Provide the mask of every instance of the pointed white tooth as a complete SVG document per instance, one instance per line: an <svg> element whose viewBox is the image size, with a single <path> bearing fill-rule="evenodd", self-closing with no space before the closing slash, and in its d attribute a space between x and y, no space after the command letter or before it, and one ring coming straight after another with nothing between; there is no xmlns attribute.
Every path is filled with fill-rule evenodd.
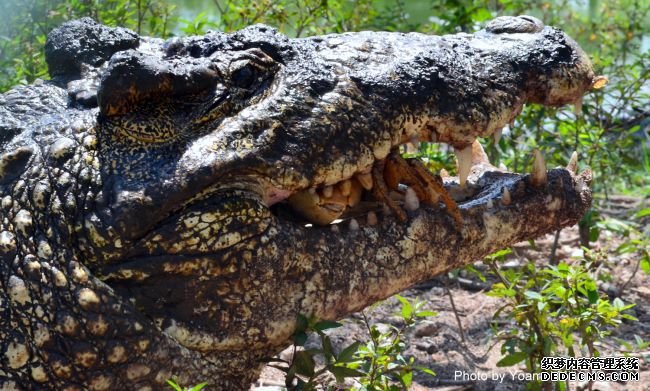
<svg viewBox="0 0 650 391"><path fill-rule="evenodd" d="M409 211L415 211L419 208L420 204L420 202L415 192L412 188L408 187L406 191L404 199L404 208Z"/></svg>
<svg viewBox="0 0 650 391"><path fill-rule="evenodd" d="M378 219L376 213L373 211L369 211L366 217L367 221L367 223L369 226L373 226L378 224Z"/></svg>
<svg viewBox="0 0 650 391"><path fill-rule="evenodd" d="M333 194L333 187L331 186L325 186L322 191L323 196L326 198L331 198Z"/></svg>
<svg viewBox="0 0 650 391"><path fill-rule="evenodd" d="M492 209L494 206L493 200L491 199L490 198L487 202L486 207L488 209Z"/></svg>
<svg viewBox="0 0 650 391"><path fill-rule="evenodd" d="M493 138L495 146L496 145L498 144L502 136L503 129L502 128L498 128L493 134Z"/></svg>
<svg viewBox="0 0 650 391"><path fill-rule="evenodd" d="M360 227L359 226L358 221L354 218L352 218L349 222L349 229L352 231L358 231Z"/></svg>
<svg viewBox="0 0 650 391"><path fill-rule="evenodd" d="M506 187L503 188L501 203L502 202L503 205L510 205L512 201L511 195L509 189Z"/></svg>
<svg viewBox="0 0 650 391"><path fill-rule="evenodd" d="M450 177L450 175L448 171L444 168L442 168L439 173L439 174L441 178L445 178Z"/></svg>
<svg viewBox="0 0 650 391"><path fill-rule="evenodd" d="M574 112L577 118L578 117L582 115L583 98L581 97L574 102Z"/></svg>
<svg viewBox="0 0 650 391"><path fill-rule="evenodd" d="M566 169L570 171L571 173L576 174L577 170L578 155L576 150L572 154L568 164L567 163Z"/></svg>
<svg viewBox="0 0 650 391"><path fill-rule="evenodd" d="M470 172L472 163L472 149L471 145L461 150L455 150L456 155L458 163L458 174L461 187L464 187L465 184Z"/></svg>
<svg viewBox="0 0 650 391"><path fill-rule="evenodd" d="M531 183L535 186L542 186L547 184L548 180L545 160L543 156L539 150L535 148L534 152L534 156L532 174Z"/></svg>
<svg viewBox="0 0 650 391"><path fill-rule="evenodd" d="M373 186L372 177L372 175L368 173L369 174L356 174L355 178L361 185L365 190L371 190Z"/></svg>
<svg viewBox="0 0 650 391"><path fill-rule="evenodd" d="M482 146L478 140L475 140L472 144L472 160L471 158L472 165L476 165L482 163L490 165L489 159Z"/></svg>

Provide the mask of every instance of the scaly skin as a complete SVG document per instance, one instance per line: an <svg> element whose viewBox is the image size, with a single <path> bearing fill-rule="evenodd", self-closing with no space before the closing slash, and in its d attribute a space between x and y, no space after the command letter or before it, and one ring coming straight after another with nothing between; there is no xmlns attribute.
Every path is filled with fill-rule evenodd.
<svg viewBox="0 0 650 391"><path fill-rule="evenodd" d="M15 88L0 99L0 389L164 389L164 381L173 376L186 384L201 380L218 390L245 390L258 374L260 357L272 355L287 345L298 314L334 320L435 275L470 262L507 245L576 223L590 204L589 175L555 168L532 183L529 175L490 172L490 165L478 164L464 189L448 179L446 186L456 197L464 223L459 232L450 216L429 207L409 209L406 223L380 212L379 222L350 221L331 227L308 226L287 207L287 197L304 192L324 197L327 187L368 172L395 147L414 138L447 142L460 150L508 123L527 101L557 106L578 100L595 80L587 56L563 33L527 17L496 19L481 33L436 37L427 35L367 32L289 40L267 26L254 26L232 34L215 33L165 42L138 37L130 31L100 26L87 19L66 24L49 35L46 53L53 81Z"/></svg>

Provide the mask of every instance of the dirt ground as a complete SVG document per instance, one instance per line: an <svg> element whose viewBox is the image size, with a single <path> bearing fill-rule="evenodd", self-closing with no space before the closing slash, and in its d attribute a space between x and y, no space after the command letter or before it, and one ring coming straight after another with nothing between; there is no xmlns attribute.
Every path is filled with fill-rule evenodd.
<svg viewBox="0 0 650 391"><path fill-rule="evenodd" d="M427 302L427 309L437 311L438 315L421 322L408 334L406 355L416 357L417 365L429 368L437 373L435 377L417 372L412 391L427 390L496 390L500 391L525 389L526 382L517 378L526 371L523 366L497 368L496 364L501 358L499 341L495 337L493 329L493 314L503 304L503 300L487 296L485 291L493 281L482 283L474 276L462 273L457 280L448 280L444 275L402 293L404 297L418 298ZM619 297L626 303L637 303L630 312L639 322L625 322L614 330L608 340L598 346L602 356L621 356L621 346L616 339L634 342L635 335L650 342L650 277L640 270L634 273L638 261L633 254L618 254L614 251L623 239L605 232L591 247L606 252L608 261L600 265L600 272L611 272L612 281L601 284L600 289L612 298ZM527 242L517 244L501 267L518 267L533 259L539 266L547 263L554 243L554 234L536 240L534 248ZM342 321L345 326L332 330L329 334L336 350L341 349L357 340L366 341L369 337L358 313ZM650 347L634 355L640 357L640 381L626 383L596 383L592 390L609 391L623 390L650 391ZM607 216L625 219L641 208L650 206L650 200L620 196L610 198L603 209ZM568 263L582 254L577 226L561 230L556 253L557 259ZM392 298L366 312L373 324L390 324L400 326L400 318L394 315L399 309L398 301ZM283 391L284 379L280 371L266 366L252 391ZM459 315L464 335L464 342L450 301L447 286ZM571 390L586 389L584 384L573 384ZM479 262L475 264L476 269L486 268ZM643 224L650 224L649 218Z"/></svg>

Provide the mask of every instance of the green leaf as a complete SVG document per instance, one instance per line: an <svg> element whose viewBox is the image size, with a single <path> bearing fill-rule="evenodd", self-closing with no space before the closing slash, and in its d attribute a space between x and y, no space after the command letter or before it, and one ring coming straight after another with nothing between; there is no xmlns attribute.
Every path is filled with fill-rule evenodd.
<svg viewBox="0 0 650 391"><path fill-rule="evenodd" d="M181 387L172 379L171 379L166 380L166 381L170 387L171 387L176 391L183 391Z"/></svg>
<svg viewBox="0 0 650 391"><path fill-rule="evenodd" d="M335 354L334 354L332 346L330 337L326 335L322 335L321 338L321 343L323 348L323 352L329 363L330 359L335 358Z"/></svg>
<svg viewBox="0 0 650 391"><path fill-rule="evenodd" d="M524 292L524 296L532 300L536 300L540 301L543 300L543 296L537 292L528 290L529 291Z"/></svg>
<svg viewBox="0 0 650 391"><path fill-rule="evenodd" d="M650 274L650 257L643 257L640 261L640 266L644 273L649 274Z"/></svg>
<svg viewBox="0 0 650 391"><path fill-rule="evenodd" d="M190 390L187 391L199 391L201 390L209 384L207 382L203 382L203 383L198 384L188 389Z"/></svg>
<svg viewBox="0 0 650 391"><path fill-rule="evenodd" d="M428 311L420 311L415 314L416 317L430 317L437 316L438 314L438 312L434 311L430 311L426 310Z"/></svg>
<svg viewBox="0 0 650 391"><path fill-rule="evenodd" d="M308 338L308 334L306 332L302 331L296 331L293 336L293 341L295 345L300 346L304 346Z"/></svg>
<svg viewBox="0 0 650 391"><path fill-rule="evenodd" d="M304 315L300 314L297 317L296 331L305 331L308 329L309 325L309 321Z"/></svg>
<svg viewBox="0 0 650 391"><path fill-rule="evenodd" d="M366 375L365 373L355 369L350 368L343 366L333 366L328 370L335 376L337 383L342 383L345 378L352 377L362 377Z"/></svg>
<svg viewBox="0 0 650 391"><path fill-rule="evenodd" d="M295 353L293 365L295 368L297 374L309 377L313 376L315 372L315 362L312 354L306 351L299 351Z"/></svg>
<svg viewBox="0 0 650 391"><path fill-rule="evenodd" d="M497 363L497 367L504 367L516 365L518 363L524 360L528 357L528 354L524 352L515 352L508 355L503 358L498 362Z"/></svg>
<svg viewBox="0 0 650 391"><path fill-rule="evenodd" d="M316 331L323 331L329 329L338 328L342 326L342 324L334 321L330 321L326 320L325 321L321 321L317 323L312 328Z"/></svg>
<svg viewBox="0 0 650 391"><path fill-rule="evenodd" d="M407 371L406 371L400 375L400 380L403 385L408 388L409 387L411 386L412 382L413 372L409 370Z"/></svg>
<svg viewBox="0 0 650 391"><path fill-rule="evenodd" d="M641 218L650 215L650 208L646 208L641 210L634 215L635 218Z"/></svg>
<svg viewBox="0 0 650 391"><path fill-rule="evenodd" d="M401 310L402 317L405 319L410 319L412 315L413 311L413 308L410 302L405 298L399 295L395 295L396 298L402 303Z"/></svg>
<svg viewBox="0 0 650 391"><path fill-rule="evenodd" d="M588 299L591 304L595 304L598 301L599 297L598 290L596 289L592 289L594 290L589 290L587 291L587 295Z"/></svg>
<svg viewBox="0 0 650 391"><path fill-rule="evenodd" d="M436 373L432 370L428 368L424 367L416 367L417 370L424 373L428 374L432 376L436 376Z"/></svg>
<svg viewBox="0 0 650 391"><path fill-rule="evenodd" d="M340 352L337 358L337 362L345 363L350 362L352 361L355 354L358 350L361 343L357 341L348 346Z"/></svg>

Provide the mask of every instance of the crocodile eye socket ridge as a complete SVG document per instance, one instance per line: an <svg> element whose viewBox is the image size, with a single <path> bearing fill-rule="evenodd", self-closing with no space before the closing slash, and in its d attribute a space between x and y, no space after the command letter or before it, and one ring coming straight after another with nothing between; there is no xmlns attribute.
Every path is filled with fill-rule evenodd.
<svg viewBox="0 0 650 391"><path fill-rule="evenodd" d="M256 48L252 48L241 53L239 58L233 60L229 66L229 82L230 86L248 90L253 89L264 80L273 76L278 68L278 64L268 55L260 49Z"/></svg>

